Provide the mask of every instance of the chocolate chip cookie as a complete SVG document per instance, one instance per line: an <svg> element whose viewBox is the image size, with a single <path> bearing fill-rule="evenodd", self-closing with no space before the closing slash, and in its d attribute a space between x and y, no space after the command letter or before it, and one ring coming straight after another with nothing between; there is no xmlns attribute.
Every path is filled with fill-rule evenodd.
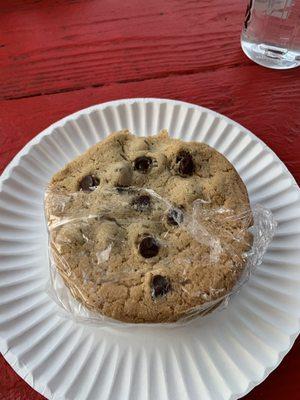
<svg viewBox="0 0 300 400"><path fill-rule="evenodd" d="M245 254L251 246L251 235L247 232L252 220L247 191L237 172L226 158L206 144L195 142L184 142L170 137L166 130L149 137L138 137L124 130L112 134L105 140L96 144L83 154L69 163L52 178L46 193L45 208L49 228L51 251L57 268L74 297L89 309L106 316L126 322L170 322L200 310L208 304L224 297L235 285L245 266Z"/></svg>

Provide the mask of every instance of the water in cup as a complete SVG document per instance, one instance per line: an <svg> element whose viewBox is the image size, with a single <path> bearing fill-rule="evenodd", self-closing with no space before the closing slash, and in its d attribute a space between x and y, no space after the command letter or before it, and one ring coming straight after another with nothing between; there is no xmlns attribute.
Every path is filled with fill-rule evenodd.
<svg viewBox="0 0 300 400"><path fill-rule="evenodd" d="M300 65L300 0L251 0L248 5L241 37L241 41L242 49L248 57L257 63L266 67L278 69L286 69L296 67Z"/></svg>

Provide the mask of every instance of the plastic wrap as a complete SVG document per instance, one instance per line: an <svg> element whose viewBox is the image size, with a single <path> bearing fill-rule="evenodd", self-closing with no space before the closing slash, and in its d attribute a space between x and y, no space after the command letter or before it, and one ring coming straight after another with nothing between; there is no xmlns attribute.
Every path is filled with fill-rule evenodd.
<svg viewBox="0 0 300 400"><path fill-rule="evenodd" d="M119 263L117 270L110 267L120 254L127 251L134 241L130 235L141 227L147 227L158 231L160 251L164 255L159 262L160 276L168 272L174 263L174 252L172 248L179 245L169 240L168 227L164 218L171 213L173 221L172 225L176 225L177 232L184 232L193 244L194 251L177 253L176 264L180 265L181 286L178 290L186 291L186 295L196 298L198 303L185 310L175 324L184 323L198 316L226 306L231 296L237 292L257 266L261 264L263 256L274 235L276 224L271 212L259 205L252 206L251 210L247 207L240 207L234 210L222 207L212 207L209 200L196 199L188 211L175 207L168 201L150 189L130 187L126 188L107 189L100 204L95 207L90 207L87 196L79 192L68 195L53 193L46 193L46 210L49 234L50 281L48 287L48 291L54 300L61 306L61 310L72 318L88 323L121 325L125 323L106 316L90 305L85 293L96 293L100 286L109 283L130 285L139 275L143 276L151 273L153 266L152 258L145 258L141 271L127 264ZM186 284L190 279L190 268L202 268L197 251L197 242L201 251L206 251L206 257L200 260L214 272L221 266L227 265L234 283L219 285L204 288ZM151 197L151 218L145 211L148 197ZM126 236L122 236L115 229L116 225L128 230ZM129 199L134 199L137 195L144 200L137 203ZM76 208L72 207L76 202L82 206ZM115 247L118 246L118 253L113 256ZM124 192L125 196L120 196L120 192ZM95 278L95 268L98 272Z"/></svg>

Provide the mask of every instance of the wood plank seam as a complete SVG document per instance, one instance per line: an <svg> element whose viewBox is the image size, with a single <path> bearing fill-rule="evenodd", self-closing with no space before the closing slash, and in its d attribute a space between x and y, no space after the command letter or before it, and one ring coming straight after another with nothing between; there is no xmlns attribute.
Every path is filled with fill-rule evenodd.
<svg viewBox="0 0 300 400"><path fill-rule="evenodd" d="M26 95L16 96L0 96L0 100L8 100L6 101L23 99L41 96L46 95L65 93L78 91L92 88L96 88L107 87L114 84L124 84L154 80L172 77L188 76L195 75L201 73L211 72L219 70L220 68L219 66L214 67L208 67L204 68L178 71L168 72L164 72L157 74L154 76L149 75L149 77L136 78L132 79L125 79L113 81L109 83L94 83L89 85L85 85L77 87L64 88L55 90L47 90ZM224 70L238 68L245 66L245 62L239 62L225 68L222 68ZM255 67L255 64L252 63L246 66L248 67Z"/></svg>

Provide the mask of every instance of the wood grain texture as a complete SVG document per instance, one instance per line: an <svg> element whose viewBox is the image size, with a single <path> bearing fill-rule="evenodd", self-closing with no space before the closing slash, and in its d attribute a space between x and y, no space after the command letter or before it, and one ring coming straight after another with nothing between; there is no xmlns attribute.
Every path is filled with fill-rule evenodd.
<svg viewBox="0 0 300 400"><path fill-rule="evenodd" d="M102 86L115 82L141 81L148 78L169 76L173 74L192 74L200 71L233 66L247 61L241 59L240 48L231 45L238 38L243 10L242 4L237 4L237 0L226 0L226 9L220 6L220 1L192 1L168 0L164 1L152 0L109 1L87 0L74 2L49 0L41 2L24 1L2 2L2 11L0 15L1 36L0 43L1 64L0 87L0 98L5 99L17 98L84 88Z"/></svg>
<svg viewBox="0 0 300 400"><path fill-rule="evenodd" d="M202 105L224 114L245 126L267 143L286 164L300 183L300 121L298 117L300 108L300 86L293 83L294 71L279 72L262 68L253 64L244 66L201 72L191 75L184 75L150 79L139 82L121 83L112 83L104 87L96 88L88 88L66 93L61 93L0 102L0 169L4 167L14 154L22 148L26 142L47 126L68 114L91 105L114 99L132 97L160 97L178 99ZM250 84L254 73L256 78ZM288 93L288 98L284 99L285 93Z"/></svg>
<svg viewBox="0 0 300 400"><path fill-rule="evenodd" d="M138 0L0 0L0 173L17 152L34 136L55 121L82 108L102 102L120 98L139 97L157 97L178 99L209 107L234 119L249 129L268 144L286 164L300 183L300 70L272 71L255 65L244 56L240 48L239 36L247 0L151 0L144 1ZM300 359L300 340L296 344L276 371L262 384L244 398L248 400L266 400L299 399L300 387L299 375ZM0 400L39 400L43 398L18 377L0 356Z"/></svg>
<svg viewBox="0 0 300 400"><path fill-rule="evenodd" d="M22 378L18 376L1 355L0 358L0 400L42 400L45 398L33 390Z"/></svg>

